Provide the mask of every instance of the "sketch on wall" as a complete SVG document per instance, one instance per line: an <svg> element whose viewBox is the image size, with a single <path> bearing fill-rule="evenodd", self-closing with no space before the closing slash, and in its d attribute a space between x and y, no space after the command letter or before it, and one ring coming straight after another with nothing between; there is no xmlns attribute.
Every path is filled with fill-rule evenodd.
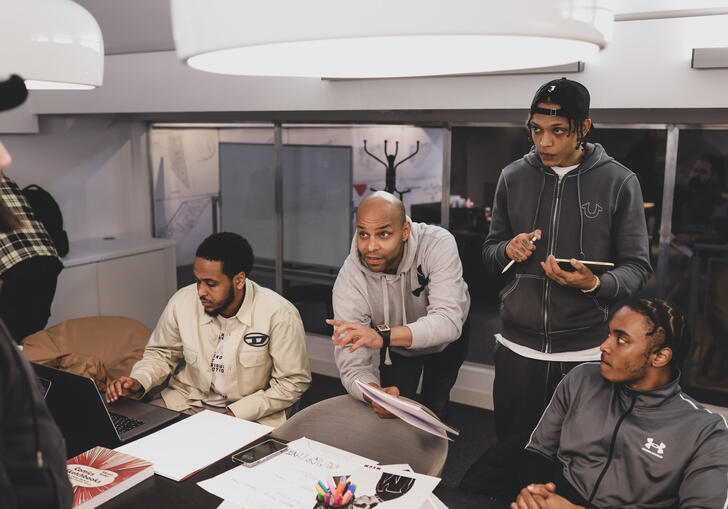
<svg viewBox="0 0 728 509"><path fill-rule="evenodd" d="M212 216L211 197L219 192L219 174L218 131L214 129L153 129L151 137L151 154L152 160L155 225L155 237L175 239L178 266L192 264L196 248L204 238L212 232Z"/></svg>
<svg viewBox="0 0 728 509"><path fill-rule="evenodd" d="M187 265L193 262L195 249L203 239L212 232L212 215L211 196L219 194L219 143L248 143L273 144L274 131L271 125L256 126L213 128L153 128L151 134L155 222L155 236L174 239L177 243L177 265ZM407 155L415 152L419 140L419 150L416 156L397 167L397 189L412 189L402 197L408 214L412 204L440 202L442 193L443 130L439 128L423 128L411 126L362 125L347 126L326 125L290 125L283 128L283 145L352 146L352 201L350 210L341 212L352 214L365 197L372 192L371 188L384 189L386 184L386 168L365 153L364 139L370 152L384 155L384 140L389 140L390 150L398 140L400 154ZM315 183L324 192L325 184Z"/></svg>

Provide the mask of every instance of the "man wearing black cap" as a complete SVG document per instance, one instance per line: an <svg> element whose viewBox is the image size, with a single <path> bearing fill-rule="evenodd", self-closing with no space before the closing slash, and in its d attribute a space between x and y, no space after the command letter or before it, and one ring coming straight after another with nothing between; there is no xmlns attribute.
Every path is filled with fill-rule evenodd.
<svg viewBox="0 0 728 509"><path fill-rule="evenodd" d="M483 247L483 261L490 272L500 273L513 261L506 271L506 284L500 295L502 328L496 336L494 396L495 424L498 441L466 474L462 487L510 497L516 488L521 451L549 401L558 382L577 363L600 359L599 346L607 335L610 305L639 291L647 281L651 271L641 189L635 174L606 154L603 146L585 141L592 125L589 116L589 91L580 83L563 78L541 85L532 101L527 127L534 146L528 154L507 166L501 173L497 187L490 230ZM579 260L614 263L614 267L598 276ZM555 258L570 260L570 272L559 267Z"/></svg>

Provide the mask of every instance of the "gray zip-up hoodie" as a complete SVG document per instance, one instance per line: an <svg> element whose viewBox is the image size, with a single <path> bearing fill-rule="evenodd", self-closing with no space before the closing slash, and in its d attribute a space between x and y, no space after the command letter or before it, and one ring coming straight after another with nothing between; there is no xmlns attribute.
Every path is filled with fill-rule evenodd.
<svg viewBox="0 0 728 509"><path fill-rule="evenodd" d="M436 353L460 337L463 324L469 313L470 298L466 284L462 278L462 267L454 237L446 229L422 223L413 223L408 216L412 230L405 244L403 257L395 274L373 272L361 261L355 237L352 242L350 253L339 272L333 290L333 305L335 319L371 326L384 323L391 327L407 325L412 333L412 344L410 348L393 347L392 351L408 356ZM343 385L352 396L362 399L361 394L354 381L378 383L379 350L363 347L351 353L348 347L341 349L335 347L335 357Z"/></svg>
<svg viewBox="0 0 728 509"><path fill-rule="evenodd" d="M648 391L636 391L623 384L612 383L601 377L599 363L585 363L575 368L562 380L525 448L560 463L565 477L576 491L587 501L592 497L590 507L635 509L668 508L725 508L728 503L728 429L725 419L709 411L681 392L678 375L667 385Z"/></svg>
<svg viewBox="0 0 728 509"><path fill-rule="evenodd" d="M550 353L585 350L599 345L608 334L609 303L632 295L644 286L651 272L648 241L642 194L636 175L609 156L600 144L587 144L585 157L580 165L560 180L552 169L543 165L535 148L527 155L504 168L498 182L489 234L483 246L483 261L490 272L499 273L510 260L506 254L506 245L517 234L542 229L542 238L535 243L536 249L526 262L514 264L507 274L508 280L500 295L501 303L502 334L506 339L535 350ZM595 296L587 295L575 288L561 286L546 276L539 262L544 260L551 254L559 258L612 262L616 267L601 276L601 286Z"/></svg>

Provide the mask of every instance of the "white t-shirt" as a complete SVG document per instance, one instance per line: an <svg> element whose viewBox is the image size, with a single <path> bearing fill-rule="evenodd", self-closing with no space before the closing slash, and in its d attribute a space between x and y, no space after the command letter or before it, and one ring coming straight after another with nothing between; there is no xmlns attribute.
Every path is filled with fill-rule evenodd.
<svg viewBox="0 0 728 509"><path fill-rule="evenodd" d="M558 175L560 181L567 173L576 168L579 166L578 164L566 167L562 167L556 166L550 168Z"/></svg>
<svg viewBox="0 0 728 509"><path fill-rule="evenodd" d="M227 404L227 394L225 378L224 363L224 340L228 319L218 314L217 318L220 324L220 331L216 351L211 362L211 368L212 374L210 390L207 397L202 400L207 405L218 407L225 407Z"/></svg>
<svg viewBox="0 0 728 509"><path fill-rule="evenodd" d="M596 347L586 350L575 351L556 353L546 353L517 344L510 341L505 338L500 334L496 334L495 338L497 342L520 356L537 360L557 362L582 362L599 360L601 356L600 348ZM555 166L550 168L558 175L560 182L566 174L579 166L578 164L566 167Z"/></svg>

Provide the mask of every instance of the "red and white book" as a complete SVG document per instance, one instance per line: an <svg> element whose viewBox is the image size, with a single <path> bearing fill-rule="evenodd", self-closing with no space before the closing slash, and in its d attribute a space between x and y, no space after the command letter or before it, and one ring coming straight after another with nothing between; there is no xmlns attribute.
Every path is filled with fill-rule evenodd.
<svg viewBox="0 0 728 509"><path fill-rule="evenodd" d="M92 509L96 507L153 475L154 468L152 463L127 454L107 449L99 446L67 460L67 468L68 476L73 488L74 496L74 508Z"/></svg>

